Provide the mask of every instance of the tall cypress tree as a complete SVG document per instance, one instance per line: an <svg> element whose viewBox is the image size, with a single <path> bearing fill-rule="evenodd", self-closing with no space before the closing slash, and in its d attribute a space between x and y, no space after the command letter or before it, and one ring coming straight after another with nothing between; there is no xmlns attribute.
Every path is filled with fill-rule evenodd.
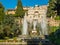
<svg viewBox="0 0 60 45"><path fill-rule="evenodd" d="M0 3L0 22L3 21L4 17L5 14L3 5Z"/></svg>
<svg viewBox="0 0 60 45"><path fill-rule="evenodd" d="M16 12L16 15L14 16L18 17L23 18L24 14L24 12L21 0L18 0Z"/></svg>

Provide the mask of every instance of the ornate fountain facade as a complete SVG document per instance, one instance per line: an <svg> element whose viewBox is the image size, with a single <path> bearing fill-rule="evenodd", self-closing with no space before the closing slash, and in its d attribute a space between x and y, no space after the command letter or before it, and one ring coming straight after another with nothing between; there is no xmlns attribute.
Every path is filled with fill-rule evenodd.
<svg viewBox="0 0 60 45"><path fill-rule="evenodd" d="M34 7L29 8L27 12L25 14L23 21L23 28L22 35L30 35L31 37L35 37L40 36L41 38L41 34L43 36L44 35L48 35L47 29L48 31L47 26L48 22L47 24L46 14L47 10L47 6L42 6L40 7L37 5Z"/></svg>

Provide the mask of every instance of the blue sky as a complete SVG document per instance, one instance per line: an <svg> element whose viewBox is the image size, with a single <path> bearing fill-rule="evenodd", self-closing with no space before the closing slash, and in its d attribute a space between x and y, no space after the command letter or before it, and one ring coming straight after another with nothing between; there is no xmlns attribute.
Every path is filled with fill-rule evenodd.
<svg viewBox="0 0 60 45"><path fill-rule="evenodd" d="M23 7L24 6L28 6L41 5L47 5L48 4L48 0L22 0ZM1 3L2 1L2 3L6 9L12 8L12 9L16 7L17 3L17 0L0 0Z"/></svg>

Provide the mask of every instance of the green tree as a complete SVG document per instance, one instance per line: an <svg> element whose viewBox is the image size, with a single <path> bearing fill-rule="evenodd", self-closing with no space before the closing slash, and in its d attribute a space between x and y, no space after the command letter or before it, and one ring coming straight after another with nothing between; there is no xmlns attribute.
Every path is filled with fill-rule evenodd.
<svg viewBox="0 0 60 45"><path fill-rule="evenodd" d="M56 28L56 31L51 33L49 36L50 41L55 44L58 45L60 45L60 24L57 30Z"/></svg>
<svg viewBox="0 0 60 45"><path fill-rule="evenodd" d="M0 21L3 21L4 17L5 14L3 5L0 3Z"/></svg>
<svg viewBox="0 0 60 45"><path fill-rule="evenodd" d="M60 0L57 0L57 5L56 3L57 9L57 15L60 16Z"/></svg>
<svg viewBox="0 0 60 45"><path fill-rule="evenodd" d="M2 36L3 34L3 23L2 22L4 21L4 17L5 13L4 12L4 8L2 4L0 2L0 36L1 34L0 39L4 37Z"/></svg>
<svg viewBox="0 0 60 45"><path fill-rule="evenodd" d="M16 12L16 15L14 16L22 18L24 17L24 12L21 0L18 0Z"/></svg>
<svg viewBox="0 0 60 45"><path fill-rule="evenodd" d="M10 36L9 35L11 31L11 25L14 25L12 24L12 20L11 16L7 15L5 15L4 18L3 24L2 24L4 28L3 29L3 33L4 37Z"/></svg>
<svg viewBox="0 0 60 45"><path fill-rule="evenodd" d="M5 36L6 35L10 36L8 37L15 36L19 36L17 35L21 34L21 30L18 28L21 28L17 25L20 25L16 23L19 23L15 21L15 17L10 15L6 15L4 18L4 23L3 21L4 29ZM11 35L8 35L9 33ZM8 32L8 33L7 34L7 32Z"/></svg>
<svg viewBox="0 0 60 45"><path fill-rule="evenodd" d="M16 18L10 15L5 15L3 23L4 29L3 27L3 31L5 34L3 35L10 37L12 37L14 35L14 31L13 28L15 25L13 24L15 24L15 20L14 19ZM15 28L16 28L17 27L15 27Z"/></svg>
<svg viewBox="0 0 60 45"><path fill-rule="evenodd" d="M54 16L53 17L56 15L56 5L57 1L55 0L49 0L49 4L47 14L48 17Z"/></svg>

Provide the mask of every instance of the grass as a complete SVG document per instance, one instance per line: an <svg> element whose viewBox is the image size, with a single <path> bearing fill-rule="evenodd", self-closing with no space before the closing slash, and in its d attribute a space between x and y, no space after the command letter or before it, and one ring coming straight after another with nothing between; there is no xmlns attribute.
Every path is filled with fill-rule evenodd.
<svg viewBox="0 0 60 45"><path fill-rule="evenodd" d="M6 42L6 40L0 40L0 42Z"/></svg>
<svg viewBox="0 0 60 45"><path fill-rule="evenodd" d="M53 19L57 20L60 20L60 16L57 16Z"/></svg>
<svg viewBox="0 0 60 45"><path fill-rule="evenodd" d="M53 32L54 32L59 28L55 26L51 26L53 27L50 27L50 31Z"/></svg>
<svg viewBox="0 0 60 45"><path fill-rule="evenodd" d="M17 40L18 38L17 37L11 38L6 37L6 39L0 39L0 42L22 42L22 40L21 39Z"/></svg>

